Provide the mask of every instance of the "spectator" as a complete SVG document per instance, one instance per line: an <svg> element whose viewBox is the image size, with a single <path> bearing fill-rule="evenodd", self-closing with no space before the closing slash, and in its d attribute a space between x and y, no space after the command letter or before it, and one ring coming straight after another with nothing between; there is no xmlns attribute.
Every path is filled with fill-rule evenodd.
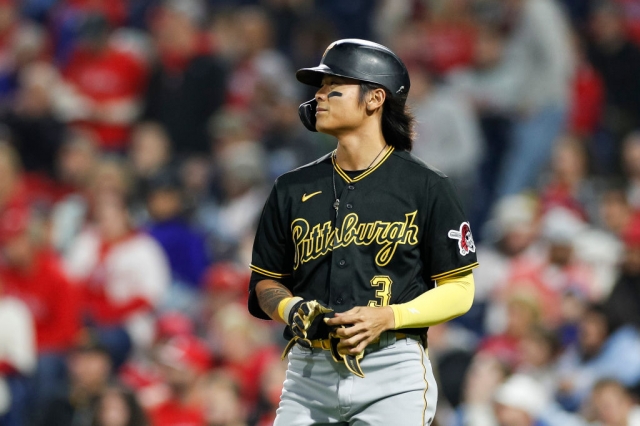
<svg viewBox="0 0 640 426"><path fill-rule="evenodd" d="M610 1L603 1L597 3L592 13L590 24L592 39L589 51L589 57L594 67L601 75L604 83L606 95L604 118L603 126L611 136L599 143L608 145L613 162L607 171L616 174L619 169L621 151L619 142L623 136L640 126L640 83L636 77L640 71L640 49L631 43L624 27L622 12L616 4Z"/></svg>
<svg viewBox="0 0 640 426"><path fill-rule="evenodd" d="M609 379L603 379L596 383L591 394L591 398L592 410L598 425L605 426L616 426L621 425L632 426L636 426L640 425L640 407L634 400L627 390L617 381Z"/></svg>
<svg viewBox="0 0 640 426"><path fill-rule="evenodd" d="M494 356L514 370L522 361L521 356L522 356L521 347L525 338L531 334L535 328L540 326L540 310L539 302L535 296L522 291L515 290L506 303L507 315L505 329L502 333L485 338L480 343L477 350L482 353L486 352Z"/></svg>
<svg viewBox="0 0 640 426"><path fill-rule="evenodd" d="M292 75L293 71L287 58L274 48L274 30L273 23L265 11L261 8L248 6L240 9L235 13L236 31L236 37L235 50L232 54L235 60L229 79L228 106L249 112L253 121L249 124L259 129L264 127L262 114L264 105L274 96L291 99L296 99L299 90L292 80L280 78L284 75Z"/></svg>
<svg viewBox="0 0 640 426"><path fill-rule="evenodd" d="M112 366L111 359L107 349L90 339L85 343L78 345L68 359L69 387L66 393L58 396L51 401L46 409L41 414L41 419L38 424L42 426L67 426L71 425L90 426L95 415L98 401L100 397L108 388Z"/></svg>
<svg viewBox="0 0 640 426"><path fill-rule="evenodd" d="M561 343L554 331L540 326L535 326L530 329L520 342L521 362L517 370L519 372L535 379L536 381L547 389L552 389L556 380L554 367L561 350Z"/></svg>
<svg viewBox="0 0 640 426"><path fill-rule="evenodd" d="M55 160L58 151L63 142L65 133L65 125L59 118L55 109L55 95L61 84L61 77L56 69L49 63L42 61L24 67L18 76L18 88L16 99L11 108L2 115L2 120L10 130L14 144L22 160L25 170L36 177L47 182L52 180L55 176Z"/></svg>
<svg viewBox="0 0 640 426"><path fill-rule="evenodd" d="M2 2L0 6L0 45L0 109L9 107L15 93L21 68L38 59L45 59L48 40L47 35L37 24L24 21L20 15L19 2L12 0Z"/></svg>
<svg viewBox="0 0 640 426"><path fill-rule="evenodd" d="M204 279L206 294L206 314L208 318L212 318L216 316L218 312L226 306L233 303L241 303L248 299L248 288L246 284L250 278L250 274L246 270L231 262L217 262L208 269Z"/></svg>
<svg viewBox="0 0 640 426"><path fill-rule="evenodd" d="M260 144L266 149L268 157L267 164L268 177L274 179L301 164L305 164L313 161L331 149L327 140L323 140L319 133L308 132L301 124L297 113L299 103L297 98L283 96L274 94L267 96L268 102L264 106L264 110L260 112L266 119L266 128L260 140Z"/></svg>
<svg viewBox="0 0 640 426"><path fill-rule="evenodd" d="M623 142L623 164L627 186L627 198L631 207L636 210L640 210L640 132L633 132L627 136Z"/></svg>
<svg viewBox="0 0 640 426"><path fill-rule="evenodd" d="M136 230L131 222L128 210L121 197L107 193L100 196L95 203L95 227L89 227L78 236L66 259L66 271L78 282L82 297L82 305L87 324L94 330L99 341L108 348L117 367L125 361L132 344L136 348L146 347L151 344L153 327L153 310L162 300L168 287L170 277L168 263L160 246L150 237Z"/></svg>
<svg viewBox="0 0 640 426"><path fill-rule="evenodd" d="M614 186L604 191L601 198L600 205L600 222L602 227L614 235L621 237L635 216L634 212L628 201L625 191L618 187Z"/></svg>
<svg viewBox="0 0 640 426"><path fill-rule="evenodd" d="M126 148L132 123L137 117L140 111L139 98L145 79L145 69L138 59L126 52L118 50L109 44L110 27L106 17L100 13L92 13L87 15L80 29L80 42L64 71L64 77L70 87L67 102L71 103L67 118L74 124L86 126L97 134L101 147L106 150L122 152Z"/></svg>
<svg viewBox="0 0 640 426"><path fill-rule="evenodd" d="M134 395L128 390L118 387L110 387L104 391L96 402L95 416L90 426L146 426L149 424L142 408L139 404Z"/></svg>
<svg viewBox="0 0 640 426"><path fill-rule="evenodd" d="M468 99L452 90L437 84L430 70L415 66L410 68L412 83L410 100L417 123L416 129L417 137L414 142L413 153L427 163L442 171L451 178L460 192L461 199L467 208L472 205L473 184L476 180L481 153L481 133L476 116Z"/></svg>
<svg viewBox="0 0 640 426"><path fill-rule="evenodd" d="M97 146L97 142L91 133L84 131L73 131L67 135L57 155L56 164L58 183L59 187L67 193L53 205L51 215L51 236L53 246L61 253L65 254L85 224L86 218L89 213L89 202L91 195L91 185L96 169L100 170Z"/></svg>
<svg viewBox="0 0 640 426"><path fill-rule="evenodd" d="M218 154L216 162L220 169L219 182L221 186L221 202L214 215L204 215L205 211L199 213L198 218L211 233L216 249L214 256L218 258L229 258L229 254L235 250L245 234L248 233L260 214L265 194L265 154L263 149L258 143L244 140L225 145Z"/></svg>
<svg viewBox="0 0 640 426"><path fill-rule="evenodd" d="M80 330L80 319L75 288L71 284L63 271L60 259L43 245L44 231L41 223L33 219L29 211L25 209L13 208L2 215L0 225L0 249L4 261L0 268L0 279L4 284L6 294L12 295L21 300L27 305L33 317L35 325L38 360L37 368L31 387L30 398L35 407L42 409L47 400L53 396L64 381L64 367L66 354L74 345Z"/></svg>
<svg viewBox="0 0 640 426"><path fill-rule="evenodd" d="M576 68L573 80L568 115L568 131L580 138L587 138L594 134L600 127L604 108L605 92L604 84L601 77L588 60L585 44L574 31L571 41L571 45ZM611 153L599 151L600 146L592 147L594 159L598 164L598 168L601 173L605 171L606 164L600 164L607 159L599 159L600 155L606 155Z"/></svg>
<svg viewBox="0 0 640 426"><path fill-rule="evenodd" d="M208 375L205 379L204 388L205 420L207 426L247 426L246 417L246 410L242 403L240 387L237 381L223 371L217 371Z"/></svg>
<svg viewBox="0 0 640 426"><path fill-rule="evenodd" d="M581 419L564 411L552 401L549 391L534 380L526 376L515 374L508 379L494 394L494 410L500 426L544 425L553 426L586 426L585 422Z"/></svg>
<svg viewBox="0 0 640 426"><path fill-rule="evenodd" d="M456 411L456 417L455 426L493 425L492 402L492 398L495 392L506 379L510 373L508 367L497 358L487 353L475 354L467 372L463 388L463 401Z"/></svg>
<svg viewBox="0 0 640 426"><path fill-rule="evenodd" d="M589 178L588 161L586 149L582 142L571 136L566 135L559 138L556 142L551 160L551 168L549 180L541 191L542 195L541 201L543 213L551 210L555 207L561 207L570 211L585 221L593 221L597 216L597 204L599 193L597 182Z"/></svg>
<svg viewBox="0 0 640 426"><path fill-rule="evenodd" d="M28 203L28 195L22 183L22 169L20 159L16 151L5 141L0 141L0 174L3 178L0 181L0 212L5 212L12 208L25 208Z"/></svg>
<svg viewBox="0 0 640 426"><path fill-rule="evenodd" d="M213 366L211 354L205 343L192 336L179 336L170 340L165 344L158 348L157 359L166 383L170 389L169 399L150 409L150 417L154 426L170 426L178 424L186 426L200 426L204 424L204 412L199 395L199 378Z"/></svg>
<svg viewBox="0 0 640 426"><path fill-rule="evenodd" d="M538 177L551 155L553 144L565 125L573 67L570 49L568 24L559 6L552 0L509 0L507 5L513 31L508 44L505 56L506 64L516 82L512 97L515 101L515 119L512 138L503 163L497 190L499 196L513 194L535 186Z"/></svg>
<svg viewBox="0 0 640 426"><path fill-rule="evenodd" d="M502 426L531 426L543 424L547 424L542 419L545 411L550 404L550 396L547 390L528 376L513 375L495 391L494 398L494 412L498 424Z"/></svg>
<svg viewBox="0 0 640 426"><path fill-rule="evenodd" d="M137 181L137 188L136 192L137 198L146 199L149 184L153 178L170 164L171 158L171 142L167 133L161 124L150 122L144 122L135 126L131 138L131 142L129 152L129 159L133 173Z"/></svg>
<svg viewBox="0 0 640 426"><path fill-rule="evenodd" d="M591 267L576 257L575 242L578 236L587 229L587 225L572 213L563 208L556 208L549 211L542 219L542 238L540 242L540 249L543 257L530 262L522 263L512 269L507 286L504 291L516 290L521 287L533 292L539 298L543 312L544 325L554 327L560 325L562 321L561 310L562 301L565 294L574 292L589 300L595 298L599 293Z"/></svg>
<svg viewBox="0 0 640 426"><path fill-rule="evenodd" d="M169 311L158 316L153 345L147 350L139 351L130 358L127 363L120 368L118 374L119 380L135 392L138 399L146 411L169 399L171 391L165 382L161 369L154 358L159 349L172 339L176 337L192 337L196 335L195 324L189 317L182 313L175 311Z"/></svg>
<svg viewBox="0 0 640 426"><path fill-rule="evenodd" d="M636 44L640 44L640 13L634 0L615 0L619 6L621 10L625 20L625 27L630 37Z"/></svg>
<svg viewBox="0 0 640 426"><path fill-rule="evenodd" d="M220 361L220 366L230 372L240 385L242 397L250 409L254 408L259 398L260 390L255 381L255 377L262 377L268 368L271 368L271 360L280 354L279 348L274 344L270 333L266 325L255 321L248 313L243 304L232 303L219 310L210 322L209 338L216 343L215 351L217 357Z"/></svg>
<svg viewBox="0 0 640 426"><path fill-rule="evenodd" d="M95 166L88 182L88 199L90 210L92 210L97 199L104 195L117 197L126 200L131 199L133 192L133 178L130 171L124 162L113 156L103 156Z"/></svg>
<svg viewBox="0 0 640 426"><path fill-rule="evenodd" d="M285 379L287 369L286 364L279 358L275 356L271 359L270 365L265 367L265 371L260 378L260 391L258 400L252 418L257 426L272 426L275 419L276 409L278 408L282 391L282 385Z"/></svg>
<svg viewBox="0 0 640 426"><path fill-rule="evenodd" d="M26 392L26 377L32 374L36 366L36 345L33 318L26 305L18 299L5 295L2 282L0 279L0 424L11 426L19 426L24 424L27 403Z"/></svg>
<svg viewBox="0 0 640 426"><path fill-rule="evenodd" d="M80 34L80 30L88 15L95 14L100 14L106 18L110 26L113 27L123 24L126 18L126 0L65 0L54 8L49 5L44 4L39 5L48 9L46 18L49 22L53 38L55 55L55 62L63 65L67 64L79 42Z"/></svg>
<svg viewBox="0 0 640 426"><path fill-rule="evenodd" d="M602 306L592 305L586 311L580 320L578 340L577 344L569 348L559 359L557 372L558 384L557 398L564 408L575 412L585 402L595 383L601 378L612 378L618 380L626 386L633 386L640 382L640 360L636 355L640 350L640 336L637 331L630 327L623 327L614 331L611 322Z"/></svg>
<svg viewBox="0 0 640 426"><path fill-rule="evenodd" d="M468 100L477 116L482 134L481 147L482 155L480 159L478 181L474 201L470 210L475 223L481 226L485 222L496 197L497 173L503 163L507 146L511 138L511 118L516 100L516 79L505 59L505 52L508 40L507 32L492 19L487 21L481 19L476 32L473 61L469 68L456 70L447 77L447 81ZM497 10L490 10L492 15L501 11L498 5L493 5Z"/></svg>
<svg viewBox="0 0 640 426"><path fill-rule="evenodd" d="M485 332L496 333L503 331L504 323L504 315L491 313L497 308L503 312L503 303L495 304L496 299L502 300L499 295L508 285L513 271L525 266L529 267L539 261L540 255L536 246L537 226L536 220L538 206L535 199L521 195L517 195L501 199L494 208L491 221L487 222L485 239L487 243L478 247L478 259L485 266L473 273L477 284L475 299L471 313L476 319L475 324L472 320L467 326L481 334ZM460 319L465 320L466 315Z"/></svg>
<svg viewBox="0 0 640 426"><path fill-rule="evenodd" d="M605 304L607 311L615 325L632 325L640 329L640 217L636 217L628 226L623 236L625 244L624 259L622 266L621 273L614 287Z"/></svg>
<svg viewBox="0 0 640 426"><path fill-rule="evenodd" d="M459 67L467 66L472 62L474 50L475 27L472 20L472 2L467 0L446 1L436 0L429 0L427 8L424 29L421 42L423 43L424 59L436 76L443 76Z"/></svg>
<svg viewBox="0 0 640 426"><path fill-rule="evenodd" d="M170 171L166 171L150 181L147 197L147 209L152 220L147 231L162 247L169 261L175 283L180 283L192 289L199 288L202 283L203 275L209 263L209 258L205 245L204 237L191 227L186 218L185 200L181 183L176 175Z"/></svg>
<svg viewBox="0 0 640 426"><path fill-rule="evenodd" d="M197 0L164 0L158 10L150 25L159 53L159 60L153 67L145 97L144 119L158 122L166 128L172 142L172 149L178 156L208 152L209 142L207 131L208 118L221 107L224 101L226 82L226 72L220 60L214 55L205 35L199 30L199 22L205 15L203 2Z"/></svg>

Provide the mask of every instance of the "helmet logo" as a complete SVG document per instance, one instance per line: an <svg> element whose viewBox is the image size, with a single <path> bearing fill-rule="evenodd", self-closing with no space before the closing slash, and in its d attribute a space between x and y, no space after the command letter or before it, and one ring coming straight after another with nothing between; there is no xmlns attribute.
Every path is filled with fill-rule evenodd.
<svg viewBox="0 0 640 426"><path fill-rule="evenodd" d="M396 95L397 94L401 93L404 89L404 86L402 86L396 91Z"/></svg>

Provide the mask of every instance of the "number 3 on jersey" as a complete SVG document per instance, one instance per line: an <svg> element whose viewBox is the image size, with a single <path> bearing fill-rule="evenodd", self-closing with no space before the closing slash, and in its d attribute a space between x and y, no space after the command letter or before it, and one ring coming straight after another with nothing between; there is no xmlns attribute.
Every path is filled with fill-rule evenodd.
<svg viewBox="0 0 640 426"><path fill-rule="evenodd" d="M367 303L369 307L381 307L389 305L390 300L391 296L391 289L392 281L389 276L374 276L371 281L371 286L377 288L375 295L377 300L371 300Z"/></svg>

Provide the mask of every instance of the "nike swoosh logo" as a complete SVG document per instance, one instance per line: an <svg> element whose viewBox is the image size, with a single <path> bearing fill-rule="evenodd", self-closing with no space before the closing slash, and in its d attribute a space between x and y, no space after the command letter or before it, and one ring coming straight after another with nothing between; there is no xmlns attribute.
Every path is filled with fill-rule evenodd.
<svg viewBox="0 0 640 426"><path fill-rule="evenodd" d="M321 193L323 191L318 191L313 193L312 193L308 195L305 192L302 197L302 202L306 202L308 200L312 197Z"/></svg>

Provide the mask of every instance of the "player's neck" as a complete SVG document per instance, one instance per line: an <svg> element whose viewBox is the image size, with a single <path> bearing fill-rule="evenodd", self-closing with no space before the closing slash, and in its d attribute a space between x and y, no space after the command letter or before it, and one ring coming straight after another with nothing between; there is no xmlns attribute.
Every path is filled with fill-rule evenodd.
<svg viewBox="0 0 640 426"><path fill-rule="evenodd" d="M338 139L338 144L336 154L336 160L339 166L344 170L364 170L377 164L384 156L380 153L387 145L380 130L370 132L362 131L341 135Z"/></svg>

